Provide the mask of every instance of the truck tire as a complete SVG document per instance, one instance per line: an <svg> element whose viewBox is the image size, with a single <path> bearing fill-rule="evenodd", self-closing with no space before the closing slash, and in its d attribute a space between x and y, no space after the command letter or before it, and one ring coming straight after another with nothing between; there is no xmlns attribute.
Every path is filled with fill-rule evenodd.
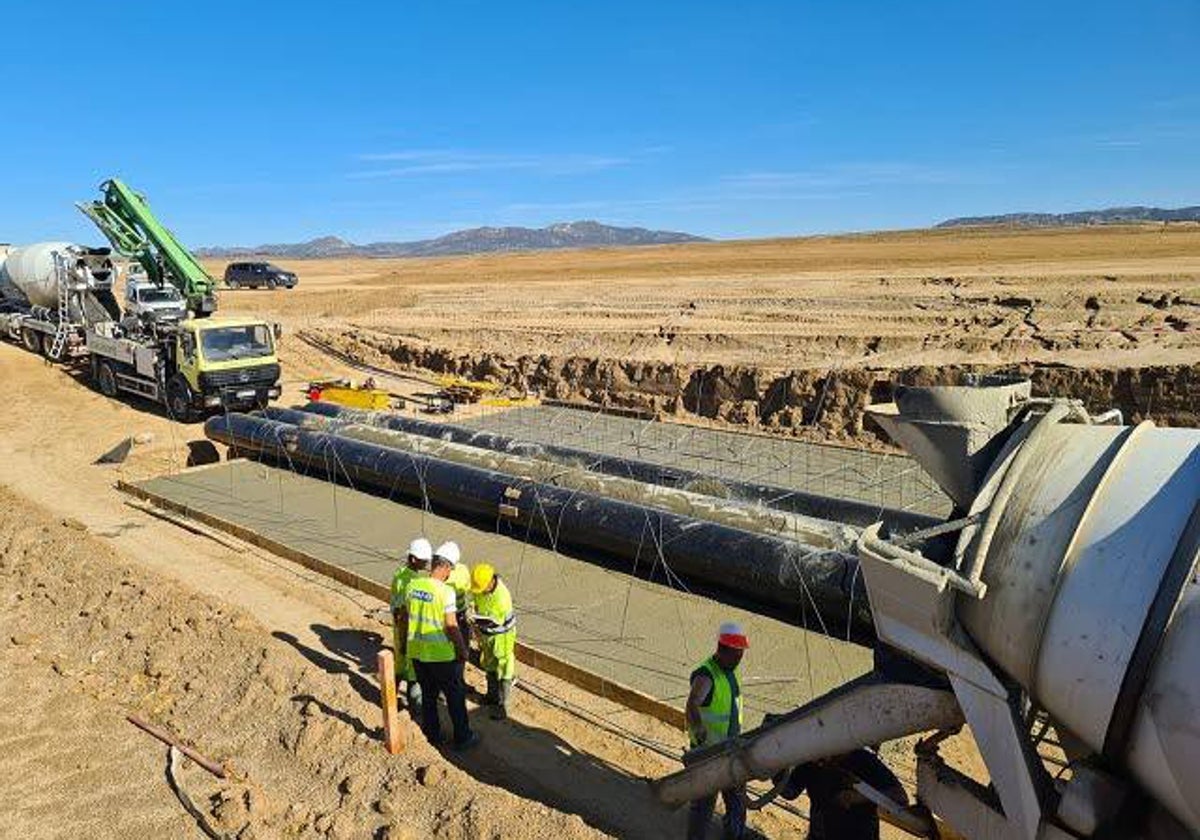
<svg viewBox="0 0 1200 840"><path fill-rule="evenodd" d="M277 288L276 280L272 279L267 281L266 288L273 291Z"/></svg>
<svg viewBox="0 0 1200 840"><path fill-rule="evenodd" d="M40 334L29 327L23 327L21 335L23 346L29 351L35 353L40 353L41 349Z"/></svg>
<svg viewBox="0 0 1200 840"><path fill-rule="evenodd" d="M112 363L108 361L100 361L96 366L94 375L97 388L105 397L114 398L118 395L118 386L115 372Z"/></svg>
<svg viewBox="0 0 1200 840"><path fill-rule="evenodd" d="M54 334L44 333L40 336L40 347L41 355L46 359L53 362L59 361L66 347L61 348L57 356L54 352L55 337Z"/></svg>
<svg viewBox="0 0 1200 840"><path fill-rule="evenodd" d="M187 382L182 376L176 375L167 383L167 409L170 416L177 421L187 423L193 422L196 418L196 413L192 406L192 394L191 389Z"/></svg>

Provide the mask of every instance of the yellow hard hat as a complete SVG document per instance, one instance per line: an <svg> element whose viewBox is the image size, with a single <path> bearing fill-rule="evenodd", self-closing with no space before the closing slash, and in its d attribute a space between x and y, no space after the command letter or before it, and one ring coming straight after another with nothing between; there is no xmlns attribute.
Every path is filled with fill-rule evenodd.
<svg viewBox="0 0 1200 840"><path fill-rule="evenodd" d="M472 581L472 591L476 593L483 593L487 591L495 577L495 571L492 565L485 563L481 563L476 565L472 571L471 577Z"/></svg>

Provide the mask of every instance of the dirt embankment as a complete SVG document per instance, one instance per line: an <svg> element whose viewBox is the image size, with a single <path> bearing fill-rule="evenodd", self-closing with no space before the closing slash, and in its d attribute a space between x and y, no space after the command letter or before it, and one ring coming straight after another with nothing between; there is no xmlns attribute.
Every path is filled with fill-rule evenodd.
<svg viewBox="0 0 1200 840"><path fill-rule="evenodd" d="M7 782L0 788L0 837L180 837L200 835L163 780L165 747L121 720L131 710L177 731L215 759L231 759L232 779L222 783L184 761L182 784L221 837L408 838L580 838L602 836L582 820L474 780L417 738L403 757L391 758L378 745L370 703L358 697L347 706L348 684L368 695L374 683L354 666L304 648L285 633L269 633L247 614L129 565L76 521L57 519L0 488L0 668L5 676L0 682L0 766ZM349 641L356 630L328 630Z"/></svg>
<svg viewBox="0 0 1200 840"><path fill-rule="evenodd" d="M403 337L366 331L349 329L320 331L315 335L351 358L378 365L460 375L469 378L496 381L517 390L533 392L549 398L634 409L679 419L698 418L758 429L874 444L883 442L881 434L863 415L866 405L890 399L895 384L956 384L965 372L1009 372L1031 377L1035 395L1078 398L1093 412L1118 407L1130 423L1149 418L1165 426L1200 426L1200 363L1138 367L1079 368L1041 364L915 366L883 369L870 368L772 369L751 366L693 365L540 354L511 357L498 354L462 352Z"/></svg>

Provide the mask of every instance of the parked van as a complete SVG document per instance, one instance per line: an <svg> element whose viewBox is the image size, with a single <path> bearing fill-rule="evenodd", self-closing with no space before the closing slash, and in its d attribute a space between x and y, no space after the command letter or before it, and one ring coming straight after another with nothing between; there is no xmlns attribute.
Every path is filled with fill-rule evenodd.
<svg viewBox="0 0 1200 840"><path fill-rule="evenodd" d="M291 289L298 283L297 275L267 262L236 262L228 265L224 274L225 287L232 289L243 288L259 288L274 289L280 287Z"/></svg>

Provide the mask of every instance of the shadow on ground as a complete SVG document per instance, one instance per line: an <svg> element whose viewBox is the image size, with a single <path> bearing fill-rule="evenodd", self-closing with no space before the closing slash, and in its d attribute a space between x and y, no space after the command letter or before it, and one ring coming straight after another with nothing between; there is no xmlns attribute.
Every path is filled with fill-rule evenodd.
<svg viewBox="0 0 1200 840"><path fill-rule="evenodd" d="M483 736L481 744L466 753L443 749L446 759L478 780L564 812L577 814L589 825L617 836L633 838L684 837L686 829L686 808L671 812L653 798L646 781L591 753L580 750L554 732L522 721L521 705L537 702L519 691L515 693L515 714L504 722L492 721L486 709L468 706L472 727ZM363 700L377 707L380 695L374 678L376 657L384 641L379 633L317 624L311 626L325 651L313 649L287 633L276 632L274 636L288 643L310 662L328 673L344 675ZM367 725L345 710L336 709L314 698L301 697L314 700L322 711L373 737L381 737L380 728ZM444 735L452 733L444 704L441 713ZM415 724L410 731L410 737L423 737ZM717 818L711 834L718 837ZM750 831L746 837L762 837Z"/></svg>

